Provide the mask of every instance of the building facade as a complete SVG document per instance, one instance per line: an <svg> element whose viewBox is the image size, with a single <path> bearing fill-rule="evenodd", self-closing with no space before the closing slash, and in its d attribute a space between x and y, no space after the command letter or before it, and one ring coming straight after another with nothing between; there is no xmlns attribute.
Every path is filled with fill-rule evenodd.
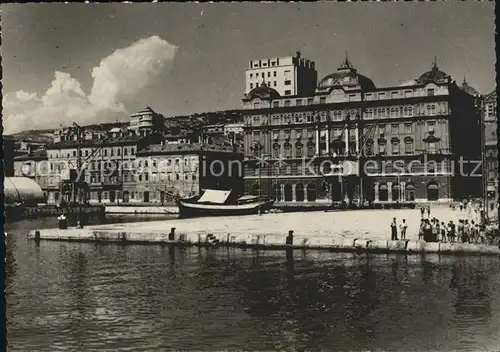
<svg viewBox="0 0 500 352"><path fill-rule="evenodd" d="M10 177L14 176L14 168L15 146L15 141L13 137L7 136L3 136L3 149L2 153L3 167L4 177Z"/></svg>
<svg viewBox="0 0 500 352"><path fill-rule="evenodd" d="M498 216L498 178L498 143L497 130L498 126L496 110L497 112L497 95L495 90L483 98L484 137L484 158L483 162L484 168L484 182L486 205L487 211L489 215L494 215Z"/></svg>
<svg viewBox="0 0 500 352"><path fill-rule="evenodd" d="M479 166L473 163L480 159L481 149L480 111L477 98L460 89L455 82L434 63L430 70L401 86L379 88L368 78L360 74L346 58L337 71L324 77L319 83L315 93L306 97L281 96L277 90L265 84L251 90L244 98L245 185L247 194L274 196L278 201L293 202L329 202L333 200L368 201L381 204L410 201L423 202L445 202L467 196L481 196L481 178L465 176Z"/></svg>
<svg viewBox="0 0 500 352"><path fill-rule="evenodd" d="M14 158L14 169L12 177L23 177L30 178L38 184L42 190L46 199L48 197L50 173L54 170L54 166L51 166L48 161L47 152L45 149L38 149L24 155L21 155Z"/></svg>
<svg viewBox="0 0 500 352"><path fill-rule="evenodd" d="M137 153L136 166L136 173L134 182L124 184L124 194L123 201L133 203L156 203L173 202L173 196L189 197L201 194L206 189L226 190L231 188L235 194L243 195L244 191L242 160L243 162L243 154L235 152L233 148L225 146L195 143L191 144L174 144L162 143L148 146Z"/></svg>
<svg viewBox="0 0 500 352"><path fill-rule="evenodd" d="M67 201L75 200L75 192L70 188L65 187L68 182L76 182L84 185L85 198L91 203L107 203L118 204L122 198L124 184L133 182L135 175L135 165L136 153L150 144L159 143L165 139L162 133L164 127L157 121L160 115L147 108L142 111L132 115L129 123L117 123L108 129L98 126L77 127L77 126L62 128L54 132L54 142L46 147L47 159L52 171L49 174L47 181L47 195L48 203L58 203L63 199Z"/></svg>
<svg viewBox="0 0 500 352"><path fill-rule="evenodd" d="M280 57L268 58L250 61L249 66L245 73L246 82L245 89L245 94L258 87L263 83L267 83L281 95L286 96L301 96L313 94L316 88L317 80L317 73L314 62L303 58L298 50L295 56Z"/></svg>

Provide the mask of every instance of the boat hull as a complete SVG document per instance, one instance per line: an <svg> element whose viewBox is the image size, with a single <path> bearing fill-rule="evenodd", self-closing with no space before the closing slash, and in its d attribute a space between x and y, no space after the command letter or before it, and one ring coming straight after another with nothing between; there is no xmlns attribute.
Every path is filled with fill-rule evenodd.
<svg viewBox="0 0 500 352"><path fill-rule="evenodd" d="M219 205L205 204L191 203L180 200L178 203L179 211L179 217L182 218L205 217L214 216L233 216L252 215L264 212L269 210L273 207L274 201L272 200L236 205Z"/></svg>

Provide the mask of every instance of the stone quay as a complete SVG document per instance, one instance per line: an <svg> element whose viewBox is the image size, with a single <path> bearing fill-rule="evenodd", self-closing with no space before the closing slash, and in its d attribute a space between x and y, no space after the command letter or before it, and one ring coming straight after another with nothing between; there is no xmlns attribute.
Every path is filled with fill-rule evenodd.
<svg viewBox="0 0 500 352"><path fill-rule="evenodd" d="M212 217L192 219L182 219L89 226L82 228L32 230L28 236L35 241L48 240L91 242L138 243L186 245L201 245L205 246L220 245L266 248L272 249L297 248L325 249L335 251L350 251L424 253L500 254L499 246L475 244L426 242L418 240L418 227L420 220L420 210L400 209L402 210L372 210L268 214L236 217ZM390 241L390 224L394 216L399 222L404 218L408 224L406 240ZM460 217L466 216L464 212L438 208L430 215L446 222L450 220L457 222Z"/></svg>

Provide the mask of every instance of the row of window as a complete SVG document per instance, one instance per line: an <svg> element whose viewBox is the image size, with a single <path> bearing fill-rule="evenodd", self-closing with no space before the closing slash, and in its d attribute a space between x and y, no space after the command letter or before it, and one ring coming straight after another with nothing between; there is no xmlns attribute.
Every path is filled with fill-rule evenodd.
<svg viewBox="0 0 500 352"><path fill-rule="evenodd" d="M486 108L487 112L487 116L490 117L495 117L496 115L496 104L492 103L488 103Z"/></svg>
<svg viewBox="0 0 500 352"><path fill-rule="evenodd" d="M378 97L378 100L390 99L409 98L414 96L414 91L412 90L405 90L404 92L402 91L368 93L365 94L365 100L376 100ZM435 94L435 89L433 88L429 88L424 92L428 96L434 96Z"/></svg>
<svg viewBox="0 0 500 352"><path fill-rule="evenodd" d="M123 182L148 181L154 181L152 182L161 181L186 180L197 180L197 174L195 173L190 174L186 173L182 174L177 173L173 174L169 173L165 174L151 174L151 178L148 173L144 174L135 175L123 174ZM95 176L86 175L86 180L92 183L100 183L101 181L105 183L118 183L118 179L116 176L112 177L106 176L95 175Z"/></svg>
<svg viewBox="0 0 500 352"><path fill-rule="evenodd" d="M252 80L255 76L255 80L259 80L261 78L266 78L266 72L267 74L267 78L276 77L277 77L277 72L275 69L274 71L256 72L255 75L252 73L249 74L249 78ZM285 70L284 73L286 79L289 79L291 74L291 70Z"/></svg>
<svg viewBox="0 0 500 352"><path fill-rule="evenodd" d="M272 189L273 195L277 201L290 201L290 202L294 200L298 202L306 201L311 202L316 201L317 195L316 185L312 183L305 185L300 183L293 186L290 184L283 185L283 192L280 184L274 184ZM260 195L261 190L260 185L257 183L252 185L250 192L251 194L256 196Z"/></svg>
<svg viewBox="0 0 500 352"><path fill-rule="evenodd" d="M272 140L277 141L281 137L287 140L293 139L302 140L304 130L301 129L295 130L288 129L284 130L272 130ZM404 124L390 124L390 135L398 135L402 132L405 134L413 134L413 123L406 123ZM257 143L262 143L262 138L266 137L259 131L253 131L253 140L252 144ZM339 137L345 132L344 129L339 127L331 130L333 138ZM386 135L387 129L387 124L378 124L377 126L379 135ZM426 124L428 132L435 132L435 121L428 121ZM307 129L307 139L314 139L316 131L312 129ZM327 139L327 130L320 130L320 139ZM356 134L355 130L351 129L349 133L350 136L355 138ZM401 125L404 125L404 130L401 130ZM292 131L294 131L294 135L292 137Z"/></svg>
<svg viewBox="0 0 500 352"><path fill-rule="evenodd" d="M308 98L300 98L293 100L276 100L272 101L272 107L278 108L279 107L290 107L294 102L294 106L311 105L319 103L320 104L327 104L327 97L323 96L316 100L312 97ZM386 99L386 92L381 92L376 95L373 93L369 93L365 94L365 100L369 101L372 100L376 100L375 97L378 97L379 100L403 98L399 92L393 92L392 94L388 94ZM348 94L349 101L355 101L360 99L357 94ZM406 98L414 96L413 91L407 91L404 97ZM434 96L434 89L429 89L427 93L428 96ZM260 108L260 102L254 102L253 108ZM285 95L290 95L292 91L285 91ZM275 81L272 85L276 86ZM429 114L433 112L430 110ZM252 84L250 88L253 88ZM256 88L258 85L256 83Z"/></svg>
<svg viewBox="0 0 500 352"><path fill-rule="evenodd" d="M272 154L272 158L281 158L279 157L292 158L294 155L296 158L307 157L314 157L317 153L315 143L309 142L304 145L302 142L296 142L293 147L292 143L287 142L283 144L283 154L282 151L282 145L278 143L273 143ZM414 143L413 139L409 138L403 141L395 140L390 141L390 155L401 155L401 144L404 144L404 154L414 154ZM378 141L376 150L374 140L368 140L364 147L365 155L370 156L374 155L375 153L379 155L388 155L388 150L386 141ZM339 155L345 155L345 145L332 145L330 146L332 153ZM435 142L430 142L426 143L426 151L434 155L438 150L438 144ZM252 148L252 152L255 157L262 157L263 149L259 147ZM349 146L350 152L353 153L356 151L357 147L355 142L351 142ZM322 143L319 147L323 154L327 153L326 147L326 143Z"/></svg>
<svg viewBox="0 0 500 352"><path fill-rule="evenodd" d="M251 70L253 68L269 67L279 66L279 58L274 59L262 60L252 61L250 62L250 66Z"/></svg>
<svg viewBox="0 0 500 352"><path fill-rule="evenodd" d="M366 109L364 116L365 119L386 118L410 117L415 116L427 116L444 115L448 114L448 107L446 103L439 103L437 104L421 104L414 106L405 106L382 108L374 108Z"/></svg>
<svg viewBox="0 0 500 352"><path fill-rule="evenodd" d="M121 148L113 148L107 149L103 148L96 151L95 155L98 156L112 156L121 156ZM128 147L123 147L123 155L125 156L130 155L134 155L135 151L135 147L126 148ZM48 153L48 158L54 158L56 159L60 157L63 158L63 152L59 153ZM86 150L80 150L80 156L88 157L92 155L92 151ZM66 152L66 158L73 157L77 157L77 150L73 150L72 152Z"/></svg>
<svg viewBox="0 0 500 352"><path fill-rule="evenodd" d="M449 114L447 102L433 104L423 104L408 106L398 106L378 108L369 108L364 111L363 119L373 119L394 118L418 116L428 116L445 115ZM273 123L278 124L289 123L293 121L296 123L311 123L315 121L315 116L321 121L343 121L349 118L352 120L361 118L359 110L330 110L332 111L310 112L299 112L294 114L290 113L282 114L273 114L272 119ZM258 124L263 121L260 115L253 115L250 121L254 124Z"/></svg>

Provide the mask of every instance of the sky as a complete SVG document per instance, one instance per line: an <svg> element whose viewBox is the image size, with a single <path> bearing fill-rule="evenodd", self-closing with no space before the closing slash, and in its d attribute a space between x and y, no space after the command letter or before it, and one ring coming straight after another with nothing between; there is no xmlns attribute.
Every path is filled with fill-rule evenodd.
<svg viewBox="0 0 500 352"><path fill-rule="evenodd" d="M482 94L492 92L495 83L494 18L494 2L469 2L433 3L244 3L54 4L9 4L1 6L3 85L3 117L4 134L39 128L54 128L71 125L73 121L82 124L101 122L128 121L130 114L148 106L166 116L240 108L245 87L244 74L250 59L292 55L299 49L303 57L315 61L319 79L337 69L347 52L350 60L360 73L372 79L377 87L394 86L415 78L430 69L435 56L439 68L461 83L464 78Z"/></svg>

